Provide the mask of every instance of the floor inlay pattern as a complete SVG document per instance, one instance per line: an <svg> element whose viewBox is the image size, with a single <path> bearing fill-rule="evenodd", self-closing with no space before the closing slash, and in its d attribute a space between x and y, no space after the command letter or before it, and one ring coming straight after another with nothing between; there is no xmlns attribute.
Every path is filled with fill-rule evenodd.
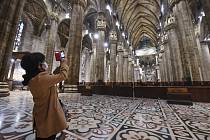
<svg viewBox="0 0 210 140"><path fill-rule="evenodd" d="M141 99L137 99L108 96L99 96L97 95L89 97L81 97L80 100L73 100L69 94L60 94L60 98L66 106L68 110L67 117L69 128L57 135L57 140L116 140L172 140L210 140L210 104L196 103L192 106L173 105L169 105L163 100ZM11 92L10 97L0 98L0 140L34 140L34 135L32 131L32 108L33 104L32 97L29 92L23 91L16 92Z"/></svg>

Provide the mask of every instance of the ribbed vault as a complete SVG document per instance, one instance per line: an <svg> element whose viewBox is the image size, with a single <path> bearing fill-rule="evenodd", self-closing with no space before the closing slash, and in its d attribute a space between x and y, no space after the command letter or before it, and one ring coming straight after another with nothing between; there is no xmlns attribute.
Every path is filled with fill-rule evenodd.
<svg viewBox="0 0 210 140"><path fill-rule="evenodd" d="M34 27L34 34L40 36L42 32L44 29L44 25L46 22L48 17L47 8L44 2L43 1L31 0L27 0L27 1L24 7L24 14L26 14L31 20Z"/></svg>
<svg viewBox="0 0 210 140"><path fill-rule="evenodd" d="M123 26L124 30L129 33L129 39L134 47L138 47L139 43L143 37L147 37L150 38L154 46L157 42L157 32L159 25L159 19L161 11L160 4L160 0L113 0L112 2L112 6L118 15L118 19Z"/></svg>

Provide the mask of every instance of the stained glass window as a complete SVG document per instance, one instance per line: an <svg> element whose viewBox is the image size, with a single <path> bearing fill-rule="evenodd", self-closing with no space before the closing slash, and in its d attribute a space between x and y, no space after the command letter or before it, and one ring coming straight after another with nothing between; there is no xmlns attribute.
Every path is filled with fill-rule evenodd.
<svg viewBox="0 0 210 140"><path fill-rule="evenodd" d="M23 31L24 29L24 24L22 20L20 20L17 30L17 31L14 44L13 51L18 51L21 45Z"/></svg>

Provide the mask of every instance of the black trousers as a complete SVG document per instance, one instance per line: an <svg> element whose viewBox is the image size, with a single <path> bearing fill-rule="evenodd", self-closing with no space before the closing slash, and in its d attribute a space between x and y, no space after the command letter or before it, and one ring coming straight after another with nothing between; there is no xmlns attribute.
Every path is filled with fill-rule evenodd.
<svg viewBox="0 0 210 140"><path fill-rule="evenodd" d="M40 138L36 137L36 140L55 140L56 136L57 135L53 135L47 138Z"/></svg>
<svg viewBox="0 0 210 140"><path fill-rule="evenodd" d="M51 136L47 138L41 138L37 137L36 133L35 132L36 138L36 140L55 140L56 136L56 134ZM33 128L35 128L36 124L35 119L33 125L34 125ZM33 130L34 132L34 129Z"/></svg>

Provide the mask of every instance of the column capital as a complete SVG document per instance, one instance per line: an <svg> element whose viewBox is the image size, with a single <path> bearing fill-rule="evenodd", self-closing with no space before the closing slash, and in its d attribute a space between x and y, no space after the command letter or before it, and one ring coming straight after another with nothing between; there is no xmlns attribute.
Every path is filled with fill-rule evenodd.
<svg viewBox="0 0 210 140"><path fill-rule="evenodd" d="M165 30L167 31L171 29L175 29L177 25L176 20L176 19L175 15L171 14L170 15L167 19L166 17L165 26Z"/></svg>
<svg viewBox="0 0 210 140"><path fill-rule="evenodd" d="M54 12L50 12L49 15L50 15L50 19L51 21L54 20L58 23L59 21L59 17L58 13Z"/></svg>
<svg viewBox="0 0 210 140"><path fill-rule="evenodd" d="M164 44L160 45L160 53L164 53L165 49L164 45L162 45Z"/></svg>
<svg viewBox="0 0 210 140"><path fill-rule="evenodd" d="M158 58L158 59L162 59L163 53L159 53Z"/></svg>
<svg viewBox="0 0 210 140"><path fill-rule="evenodd" d="M162 44L166 44L168 41L168 35L167 34L163 34L161 37L161 42Z"/></svg>
<svg viewBox="0 0 210 140"><path fill-rule="evenodd" d="M117 32L115 30L111 30L113 31L110 31L109 36L109 40L113 43L117 43Z"/></svg>
<svg viewBox="0 0 210 140"><path fill-rule="evenodd" d="M124 51L123 57L125 58L128 58L128 52L125 48Z"/></svg>
<svg viewBox="0 0 210 140"><path fill-rule="evenodd" d="M71 4L72 2L72 5L81 5L79 6L83 7L84 10L87 6L87 0L72 0Z"/></svg>
<svg viewBox="0 0 210 140"><path fill-rule="evenodd" d="M101 12L100 13L99 11L98 16L96 20L96 29L99 30L106 31L106 29L107 25L105 24L107 24L106 21L105 13Z"/></svg>
<svg viewBox="0 0 210 140"><path fill-rule="evenodd" d="M122 42L118 42L117 49L118 52L123 52L123 43Z"/></svg>

